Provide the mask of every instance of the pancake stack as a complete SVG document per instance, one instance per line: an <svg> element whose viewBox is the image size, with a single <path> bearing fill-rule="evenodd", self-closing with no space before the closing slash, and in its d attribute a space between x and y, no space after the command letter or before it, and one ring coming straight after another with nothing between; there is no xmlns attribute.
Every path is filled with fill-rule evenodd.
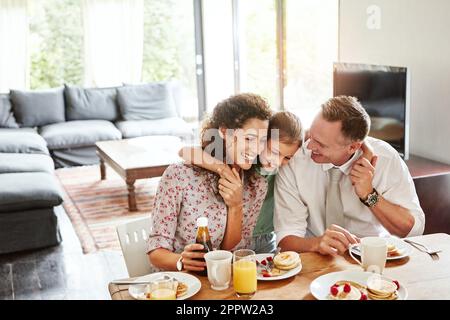
<svg viewBox="0 0 450 320"><path fill-rule="evenodd" d="M393 244L389 244L387 247L387 257L393 257L401 255L401 253L398 248L394 245Z"/></svg>
<svg viewBox="0 0 450 320"><path fill-rule="evenodd" d="M367 291L369 298L373 300L396 300L398 297L397 284L391 281L381 279L373 282L368 282Z"/></svg>
<svg viewBox="0 0 450 320"><path fill-rule="evenodd" d="M188 290L188 286L184 283L182 282L178 282L176 293L176 297L178 298L185 295L186 294Z"/></svg>
<svg viewBox="0 0 450 320"><path fill-rule="evenodd" d="M273 261L276 268L282 270L286 271L291 270L299 266L301 262L300 257L298 253L293 251L288 251L277 254L273 259Z"/></svg>

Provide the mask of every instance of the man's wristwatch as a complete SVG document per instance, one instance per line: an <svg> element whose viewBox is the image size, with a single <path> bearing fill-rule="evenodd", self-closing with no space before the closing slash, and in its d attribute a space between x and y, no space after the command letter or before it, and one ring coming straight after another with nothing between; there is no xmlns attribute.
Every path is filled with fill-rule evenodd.
<svg viewBox="0 0 450 320"><path fill-rule="evenodd" d="M176 267L178 271L182 271L183 270L183 266L182 257L180 257L177 262L176 265Z"/></svg>
<svg viewBox="0 0 450 320"><path fill-rule="evenodd" d="M379 200L379 195L375 188L373 188L372 192L368 194L368 195L365 199L361 199L360 197L360 201L366 206L370 208L374 207L377 204Z"/></svg>

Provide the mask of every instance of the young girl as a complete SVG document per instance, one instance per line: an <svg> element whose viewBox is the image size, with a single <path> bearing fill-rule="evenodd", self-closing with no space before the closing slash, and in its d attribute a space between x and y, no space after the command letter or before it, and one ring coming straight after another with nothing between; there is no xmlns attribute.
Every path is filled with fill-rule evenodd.
<svg viewBox="0 0 450 320"><path fill-rule="evenodd" d="M203 271L206 263L200 260L205 254L197 251L203 249L202 245L195 243L197 218L205 216L209 221L208 227L213 248L232 250L249 247L251 242L253 230L267 190L266 180L251 170L255 157L262 152L262 147L267 138L267 132L271 111L265 100L255 94L239 94L220 102L214 109L212 116L206 122L201 135L202 151L212 144L216 146L214 155L217 161L229 163L232 169L228 170L226 180L220 179L216 173L186 164L173 164L168 167L160 181L151 218L151 230L148 240L147 253L154 270L180 270Z"/></svg>

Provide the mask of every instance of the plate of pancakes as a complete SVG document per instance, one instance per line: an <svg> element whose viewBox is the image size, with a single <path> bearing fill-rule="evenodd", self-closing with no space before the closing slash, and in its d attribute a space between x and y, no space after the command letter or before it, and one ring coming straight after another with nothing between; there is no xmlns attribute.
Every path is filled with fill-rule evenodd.
<svg viewBox="0 0 450 320"><path fill-rule="evenodd" d="M385 238L387 242L387 260L395 260L404 258L410 255L412 251L412 248L407 243L402 240L398 238L392 237L388 237L390 238ZM354 246L351 250L353 254L360 256L359 255L361 254L359 246Z"/></svg>
<svg viewBox="0 0 450 320"><path fill-rule="evenodd" d="M201 288L201 283L199 279L192 275L187 273L181 272L158 272L139 277L134 280L137 282L151 282L164 277L169 277L173 278L176 282L177 290L176 294L177 300L182 300L187 299L191 297L197 293ZM148 289L148 285L144 284L138 284L134 285L130 285L128 290L130 295L135 299L140 300L149 300Z"/></svg>
<svg viewBox="0 0 450 320"><path fill-rule="evenodd" d="M274 256L274 254L257 254L256 259L259 263L258 262L257 275L257 280L270 281L285 279L289 278L298 274L302 270L302 265L300 256L297 252L291 251L286 251L278 254Z"/></svg>
<svg viewBox="0 0 450 320"><path fill-rule="evenodd" d="M342 271L329 273L316 278L310 285L310 290L313 296L319 300L406 300L408 296L407 288L398 281L385 276L370 272L365 272L357 270Z"/></svg>

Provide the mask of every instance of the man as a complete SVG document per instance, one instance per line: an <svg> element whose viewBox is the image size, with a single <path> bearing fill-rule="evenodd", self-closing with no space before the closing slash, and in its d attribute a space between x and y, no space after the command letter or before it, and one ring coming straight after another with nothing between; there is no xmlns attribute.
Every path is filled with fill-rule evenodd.
<svg viewBox="0 0 450 320"><path fill-rule="evenodd" d="M358 237L371 236L385 236L390 234L401 237L419 235L423 233L425 220L424 213L420 206L413 182L407 167L395 149L385 142L377 139L367 137L370 127L370 118L355 97L340 96L331 99L322 105L321 110L314 120L310 129L310 138L305 144L306 148L299 150L289 164L280 170L275 186L275 208L274 225L278 243L282 250L291 250L299 252L310 251L333 255L342 254L348 249L349 244L358 242ZM361 147L365 139L371 145L376 156L371 162L364 158L359 159L362 153Z"/></svg>

